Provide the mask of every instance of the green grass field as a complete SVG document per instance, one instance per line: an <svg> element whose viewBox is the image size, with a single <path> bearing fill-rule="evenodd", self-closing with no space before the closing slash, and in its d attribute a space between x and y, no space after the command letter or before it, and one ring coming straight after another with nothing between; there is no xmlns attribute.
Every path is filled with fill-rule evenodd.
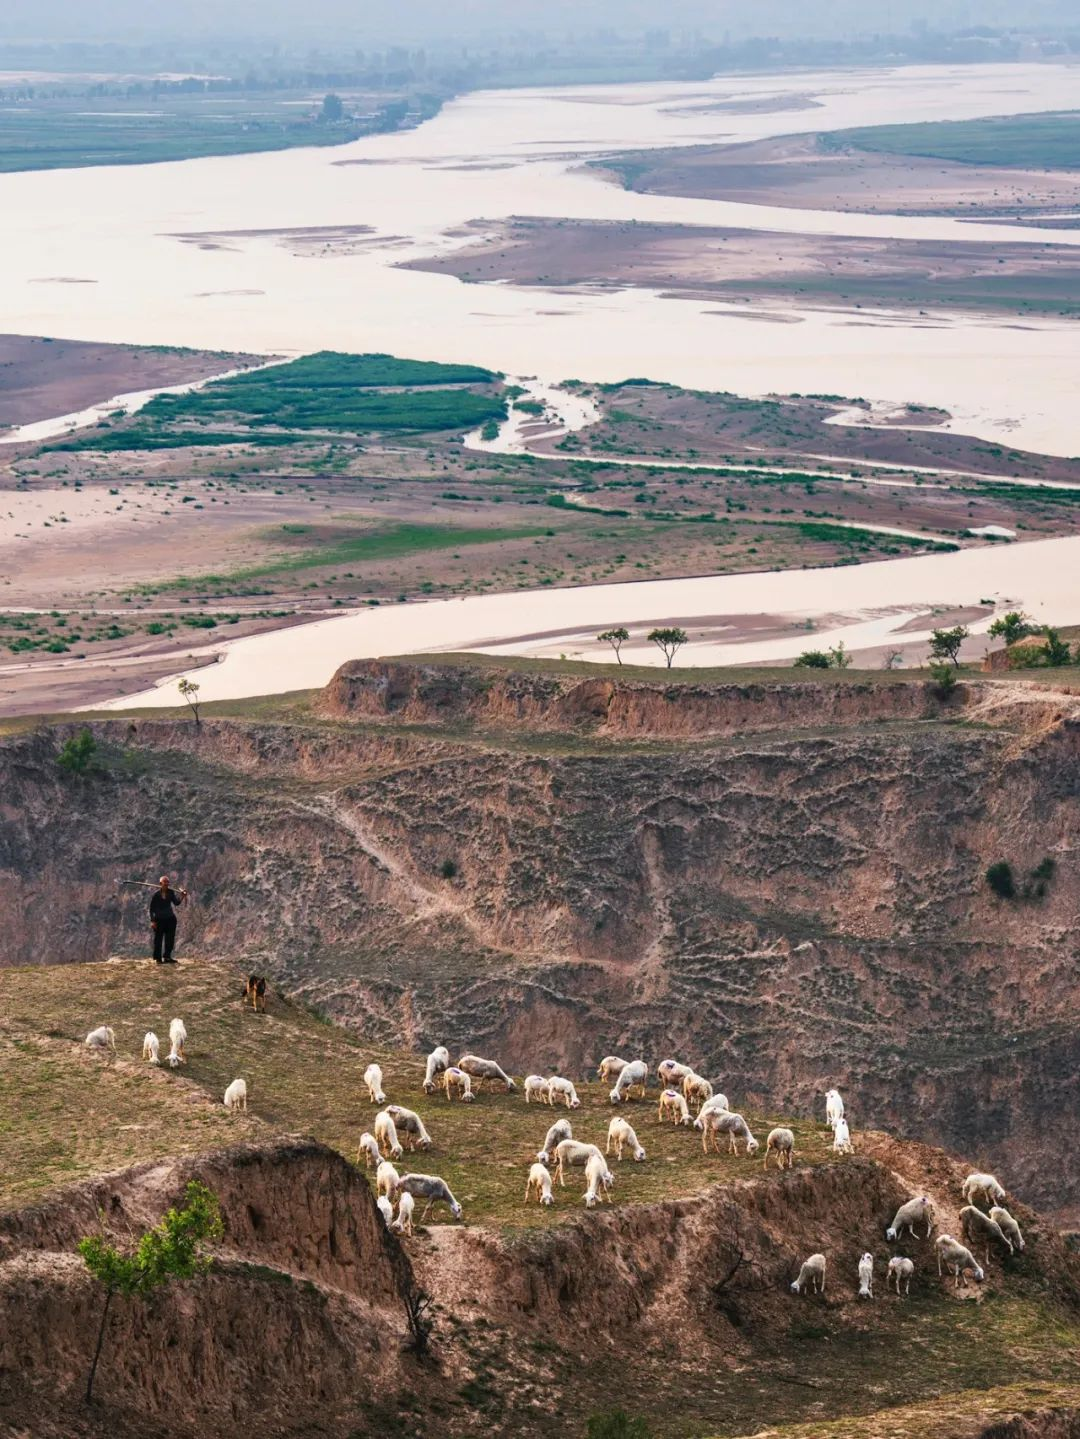
<svg viewBox="0 0 1080 1439"><path fill-rule="evenodd" d="M826 150L853 148L875 152L940 159L964 164L1073 170L1080 169L1080 110L1042 114L997 117L965 121L945 121L868 127L830 132L821 136L819 144Z"/></svg>

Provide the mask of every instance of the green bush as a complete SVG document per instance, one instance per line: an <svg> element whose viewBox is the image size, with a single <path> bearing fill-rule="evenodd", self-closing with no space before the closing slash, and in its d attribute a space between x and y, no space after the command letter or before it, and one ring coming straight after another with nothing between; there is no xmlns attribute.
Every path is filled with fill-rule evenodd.
<svg viewBox="0 0 1080 1439"><path fill-rule="evenodd" d="M811 650L802 653L794 662L794 667L800 667L818 669L827 669L831 667L830 654L820 650Z"/></svg>
<svg viewBox="0 0 1080 1439"><path fill-rule="evenodd" d="M447 858L443 862L440 869L441 876L447 880L453 879L458 874L458 868L456 862L452 859Z"/></svg>
<svg viewBox="0 0 1080 1439"><path fill-rule="evenodd" d="M92 770L96 762L96 741L91 731L85 727L79 734L68 739L62 747L57 759L58 765L69 774L83 776Z"/></svg>
<svg viewBox="0 0 1080 1439"><path fill-rule="evenodd" d="M1007 861L999 861L990 865L985 872L986 881L995 894L1002 899L1011 900L1015 898L1017 893L1015 880L1011 866Z"/></svg>

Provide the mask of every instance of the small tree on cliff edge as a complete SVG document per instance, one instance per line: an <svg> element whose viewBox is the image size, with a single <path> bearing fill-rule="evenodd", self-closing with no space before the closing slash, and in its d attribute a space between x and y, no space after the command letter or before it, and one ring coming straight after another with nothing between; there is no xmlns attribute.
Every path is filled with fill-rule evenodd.
<svg viewBox="0 0 1080 1439"><path fill-rule="evenodd" d="M192 711L195 721L196 727L200 727L199 705L200 707L199 692L200 686L195 682L185 677L180 680L178 684L179 692Z"/></svg>
<svg viewBox="0 0 1080 1439"><path fill-rule="evenodd" d="M969 632L966 626L960 625L949 629L936 629L932 631L930 645L930 656L932 661L941 662L951 662L954 667L959 665L958 655L963 642L968 638Z"/></svg>
<svg viewBox="0 0 1080 1439"><path fill-rule="evenodd" d="M208 1270L212 1260L201 1251L205 1242L221 1238L223 1230L216 1196L201 1183L192 1180L185 1189L185 1205L182 1209L171 1208L157 1225L142 1235L133 1253L125 1254L108 1244L101 1235L83 1237L77 1247L89 1271L103 1286L105 1294L97 1340L87 1380L86 1401L92 1403L94 1382L105 1336L113 1296L145 1296L172 1280L193 1277Z"/></svg>
<svg viewBox="0 0 1080 1439"><path fill-rule="evenodd" d="M623 627L618 627L601 632L596 637L598 641L609 644L614 650L618 662L621 666L621 647L629 638L629 631Z"/></svg>
<svg viewBox="0 0 1080 1439"><path fill-rule="evenodd" d="M674 657L678 649L687 642L688 636L685 630L677 627L656 628L649 632L647 639L657 645L664 654L667 667L671 669Z"/></svg>

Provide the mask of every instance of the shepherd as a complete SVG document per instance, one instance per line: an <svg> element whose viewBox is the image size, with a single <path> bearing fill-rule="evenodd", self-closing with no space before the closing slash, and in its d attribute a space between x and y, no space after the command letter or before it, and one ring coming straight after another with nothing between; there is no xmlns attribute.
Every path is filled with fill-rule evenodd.
<svg viewBox="0 0 1080 1439"><path fill-rule="evenodd" d="M153 958L158 963L175 963L173 956L177 926L177 917L173 908L182 904L188 898L188 892L182 888L178 891L171 889L168 875L162 875L157 889L151 897L149 905L150 922L153 933Z"/></svg>

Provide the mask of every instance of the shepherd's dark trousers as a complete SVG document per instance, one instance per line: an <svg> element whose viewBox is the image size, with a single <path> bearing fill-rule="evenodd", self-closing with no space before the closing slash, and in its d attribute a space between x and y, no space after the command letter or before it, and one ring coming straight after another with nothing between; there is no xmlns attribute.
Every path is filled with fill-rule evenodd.
<svg viewBox="0 0 1080 1439"><path fill-rule="evenodd" d="M177 922L174 917L172 920L158 921L157 926L153 933L154 944L153 953L155 961L160 962L172 960L177 926Z"/></svg>

